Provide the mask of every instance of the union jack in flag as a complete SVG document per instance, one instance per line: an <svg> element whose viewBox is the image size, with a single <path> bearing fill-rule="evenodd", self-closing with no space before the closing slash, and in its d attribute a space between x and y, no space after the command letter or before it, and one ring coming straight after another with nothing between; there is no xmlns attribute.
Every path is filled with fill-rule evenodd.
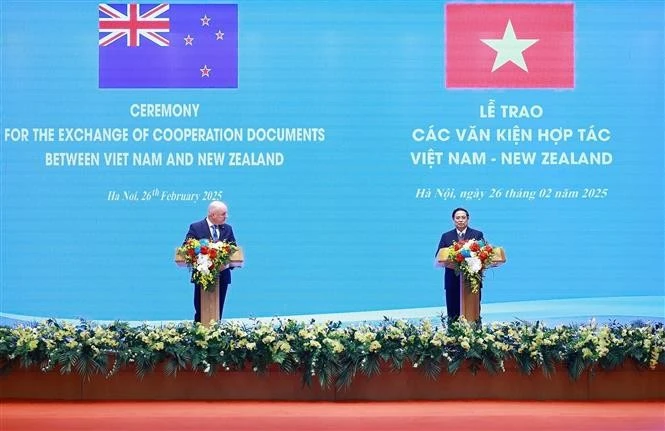
<svg viewBox="0 0 665 431"><path fill-rule="evenodd" d="M126 36L127 42L127 46L136 47L140 46L141 36L142 36L160 46L169 46L169 40L158 33L163 32L169 32L169 17L158 17L170 9L168 4L160 4L151 8L143 13L140 13L140 4L126 4L126 14L113 6L106 4L99 4L100 15L104 15L107 17L99 17L99 33L109 33L98 40L100 46L107 46L117 41Z"/></svg>

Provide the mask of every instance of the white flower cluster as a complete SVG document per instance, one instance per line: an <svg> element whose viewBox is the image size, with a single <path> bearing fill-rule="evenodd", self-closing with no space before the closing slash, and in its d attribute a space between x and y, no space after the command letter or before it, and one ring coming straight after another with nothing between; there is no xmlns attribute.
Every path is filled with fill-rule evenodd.
<svg viewBox="0 0 665 431"><path fill-rule="evenodd" d="M473 257L469 257L465 258L466 261L468 265L469 269L472 273L478 273L482 268L482 264L481 260L477 257L475 256L471 256Z"/></svg>
<svg viewBox="0 0 665 431"><path fill-rule="evenodd" d="M208 274L210 273L210 269L209 269L212 264L212 262L207 254L199 254L197 257L196 266L196 270L202 273L203 274Z"/></svg>

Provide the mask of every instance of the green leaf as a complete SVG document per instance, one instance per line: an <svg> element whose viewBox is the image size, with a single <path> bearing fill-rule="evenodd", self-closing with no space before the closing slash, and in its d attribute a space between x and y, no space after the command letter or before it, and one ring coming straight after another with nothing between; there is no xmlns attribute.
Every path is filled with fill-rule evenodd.
<svg viewBox="0 0 665 431"><path fill-rule="evenodd" d="M435 360L428 360L422 363L422 369L426 377L432 380L437 380L441 372L441 366L439 361Z"/></svg>
<svg viewBox="0 0 665 431"><path fill-rule="evenodd" d="M574 356L572 360L568 364L568 372L570 377L575 381L579 379L584 370L585 366L584 362L582 358L581 354L579 354Z"/></svg>
<svg viewBox="0 0 665 431"><path fill-rule="evenodd" d="M459 356L449 361L448 366L448 371L450 374L454 374L459 370L462 365L464 361L464 357L463 356Z"/></svg>

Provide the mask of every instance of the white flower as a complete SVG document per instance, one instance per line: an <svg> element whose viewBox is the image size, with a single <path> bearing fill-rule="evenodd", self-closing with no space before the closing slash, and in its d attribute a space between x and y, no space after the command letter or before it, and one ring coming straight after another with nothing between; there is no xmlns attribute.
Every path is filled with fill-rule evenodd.
<svg viewBox="0 0 665 431"><path fill-rule="evenodd" d="M197 271L201 272L203 274L207 274L211 271L209 271L209 267L211 266L211 261L209 257L209 256L201 254L202 255L198 255L195 267Z"/></svg>
<svg viewBox="0 0 665 431"><path fill-rule="evenodd" d="M482 268L482 264L481 260L477 257L470 257L465 259L469 267L469 268L472 273L478 273Z"/></svg>
<svg viewBox="0 0 665 431"><path fill-rule="evenodd" d="M197 265L201 265L204 264L209 266L211 263L211 261L208 255L202 254L201 254L197 256Z"/></svg>

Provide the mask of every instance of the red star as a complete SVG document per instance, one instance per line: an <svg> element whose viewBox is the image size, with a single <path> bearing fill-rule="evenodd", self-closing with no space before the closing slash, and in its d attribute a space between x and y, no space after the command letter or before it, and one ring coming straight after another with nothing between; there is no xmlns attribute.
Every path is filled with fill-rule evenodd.
<svg viewBox="0 0 665 431"><path fill-rule="evenodd" d="M210 77L210 72L213 70L209 68L208 69L207 65L204 65L203 68L200 69L202 75L200 76L203 77Z"/></svg>
<svg viewBox="0 0 665 431"><path fill-rule="evenodd" d="M202 26L209 26L209 22L211 21L211 18L207 17L207 15L203 15L205 16L201 18L202 24Z"/></svg>
<svg viewBox="0 0 665 431"><path fill-rule="evenodd" d="M188 36L184 38L186 47L188 45L193 46L193 42L194 38L192 38L188 33Z"/></svg>
<svg viewBox="0 0 665 431"><path fill-rule="evenodd" d="M222 30L217 30L219 31L215 33L216 37L216 40L224 40L224 35L226 34L220 31Z"/></svg>

